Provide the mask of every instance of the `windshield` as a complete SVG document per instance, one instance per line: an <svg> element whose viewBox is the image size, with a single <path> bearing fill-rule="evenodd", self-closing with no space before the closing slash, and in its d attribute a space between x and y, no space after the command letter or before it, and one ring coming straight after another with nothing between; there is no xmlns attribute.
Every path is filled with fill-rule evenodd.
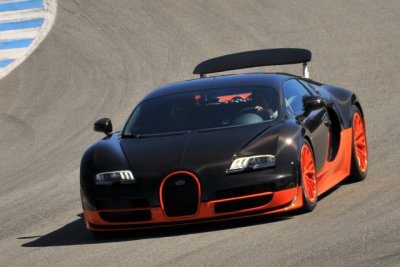
<svg viewBox="0 0 400 267"><path fill-rule="evenodd" d="M173 133L187 131L191 131L221 128L267 122L271 122L275 120L279 117L279 99L277 94L274 89L263 87L227 88L213 89L168 95L152 99L141 103L134 111L127 123L123 134L126 136L153 135Z"/></svg>

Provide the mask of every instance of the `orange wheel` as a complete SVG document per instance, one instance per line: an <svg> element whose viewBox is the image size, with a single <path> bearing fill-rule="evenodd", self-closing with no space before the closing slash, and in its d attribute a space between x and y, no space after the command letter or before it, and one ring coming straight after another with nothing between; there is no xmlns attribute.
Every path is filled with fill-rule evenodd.
<svg viewBox="0 0 400 267"><path fill-rule="evenodd" d="M354 116L353 121L354 143L355 150L359 167L362 172L366 172L368 162L367 151L366 139L364 125L363 121L359 113L355 113Z"/></svg>
<svg viewBox="0 0 400 267"><path fill-rule="evenodd" d="M314 159L311 147L307 141L305 141L301 149L300 164L301 178L303 193L303 205L302 209L307 212L312 211L315 207L317 203L317 186L316 171L315 166Z"/></svg>
<svg viewBox="0 0 400 267"><path fill-rule="evenodd" d="M368 155L366 135L365 127L365 123L360 111L355 105L353 108L353 120L352 124L353 130L353 140L352 149L353 149L351 174L351 178L356 181L360 181L365 179L367 173L368 165Z"/></svg>

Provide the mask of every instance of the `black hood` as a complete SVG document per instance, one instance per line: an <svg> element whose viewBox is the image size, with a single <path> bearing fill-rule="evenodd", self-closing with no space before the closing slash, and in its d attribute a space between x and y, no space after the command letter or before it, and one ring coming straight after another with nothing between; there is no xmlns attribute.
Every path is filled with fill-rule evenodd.
<svg viewBox="0 0 400 267"><path fill-rule="evenodd" d="M161 136L156 136L133 138L121 138L120 143L130 166L134 174L138 179L148 177L163 177L169 173L178 170L189 170L201 176L218 175L223 175L232 162L233 156L243 150L254 139L268 128L270 124L264 123L220 129L181 133Z"/></svg>

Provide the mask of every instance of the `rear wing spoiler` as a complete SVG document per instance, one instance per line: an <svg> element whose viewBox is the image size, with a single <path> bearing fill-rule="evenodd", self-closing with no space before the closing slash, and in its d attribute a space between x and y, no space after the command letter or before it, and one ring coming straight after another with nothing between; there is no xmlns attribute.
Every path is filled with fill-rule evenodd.
<svg viewBox="0 0 400 267"><path fill-rule="evenodd" d="M264 66L298 64L303 63L303 75L305 78L309 78L309 71L308 64L311 60L312 54L310 50L297 48L278 48L276 49L266 49L242 52L216 57L202 62L195 67L193 74L198 74L203 78L206 74L240 69Z"/></svg>

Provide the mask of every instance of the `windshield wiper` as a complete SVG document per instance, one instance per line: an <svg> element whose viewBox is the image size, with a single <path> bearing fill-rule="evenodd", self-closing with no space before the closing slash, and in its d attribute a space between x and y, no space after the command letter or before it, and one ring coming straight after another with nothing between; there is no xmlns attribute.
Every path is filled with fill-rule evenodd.
<svg viewBox="0 0 400 267"><path fill-rule="evenodd" d="M145 136L138 134L121 134L121 138L141 138L145 137Z"/></svg>
<svg viewBox="0 0 400 267"><path fill-rule="evenodd" d="M145 134L135 134L123 135L120 137L125 138L139 138L156 137L167 136L178 135L194 132L190 130L186 130L188 131L181 131L175 132L163 133Z"/></svg>

